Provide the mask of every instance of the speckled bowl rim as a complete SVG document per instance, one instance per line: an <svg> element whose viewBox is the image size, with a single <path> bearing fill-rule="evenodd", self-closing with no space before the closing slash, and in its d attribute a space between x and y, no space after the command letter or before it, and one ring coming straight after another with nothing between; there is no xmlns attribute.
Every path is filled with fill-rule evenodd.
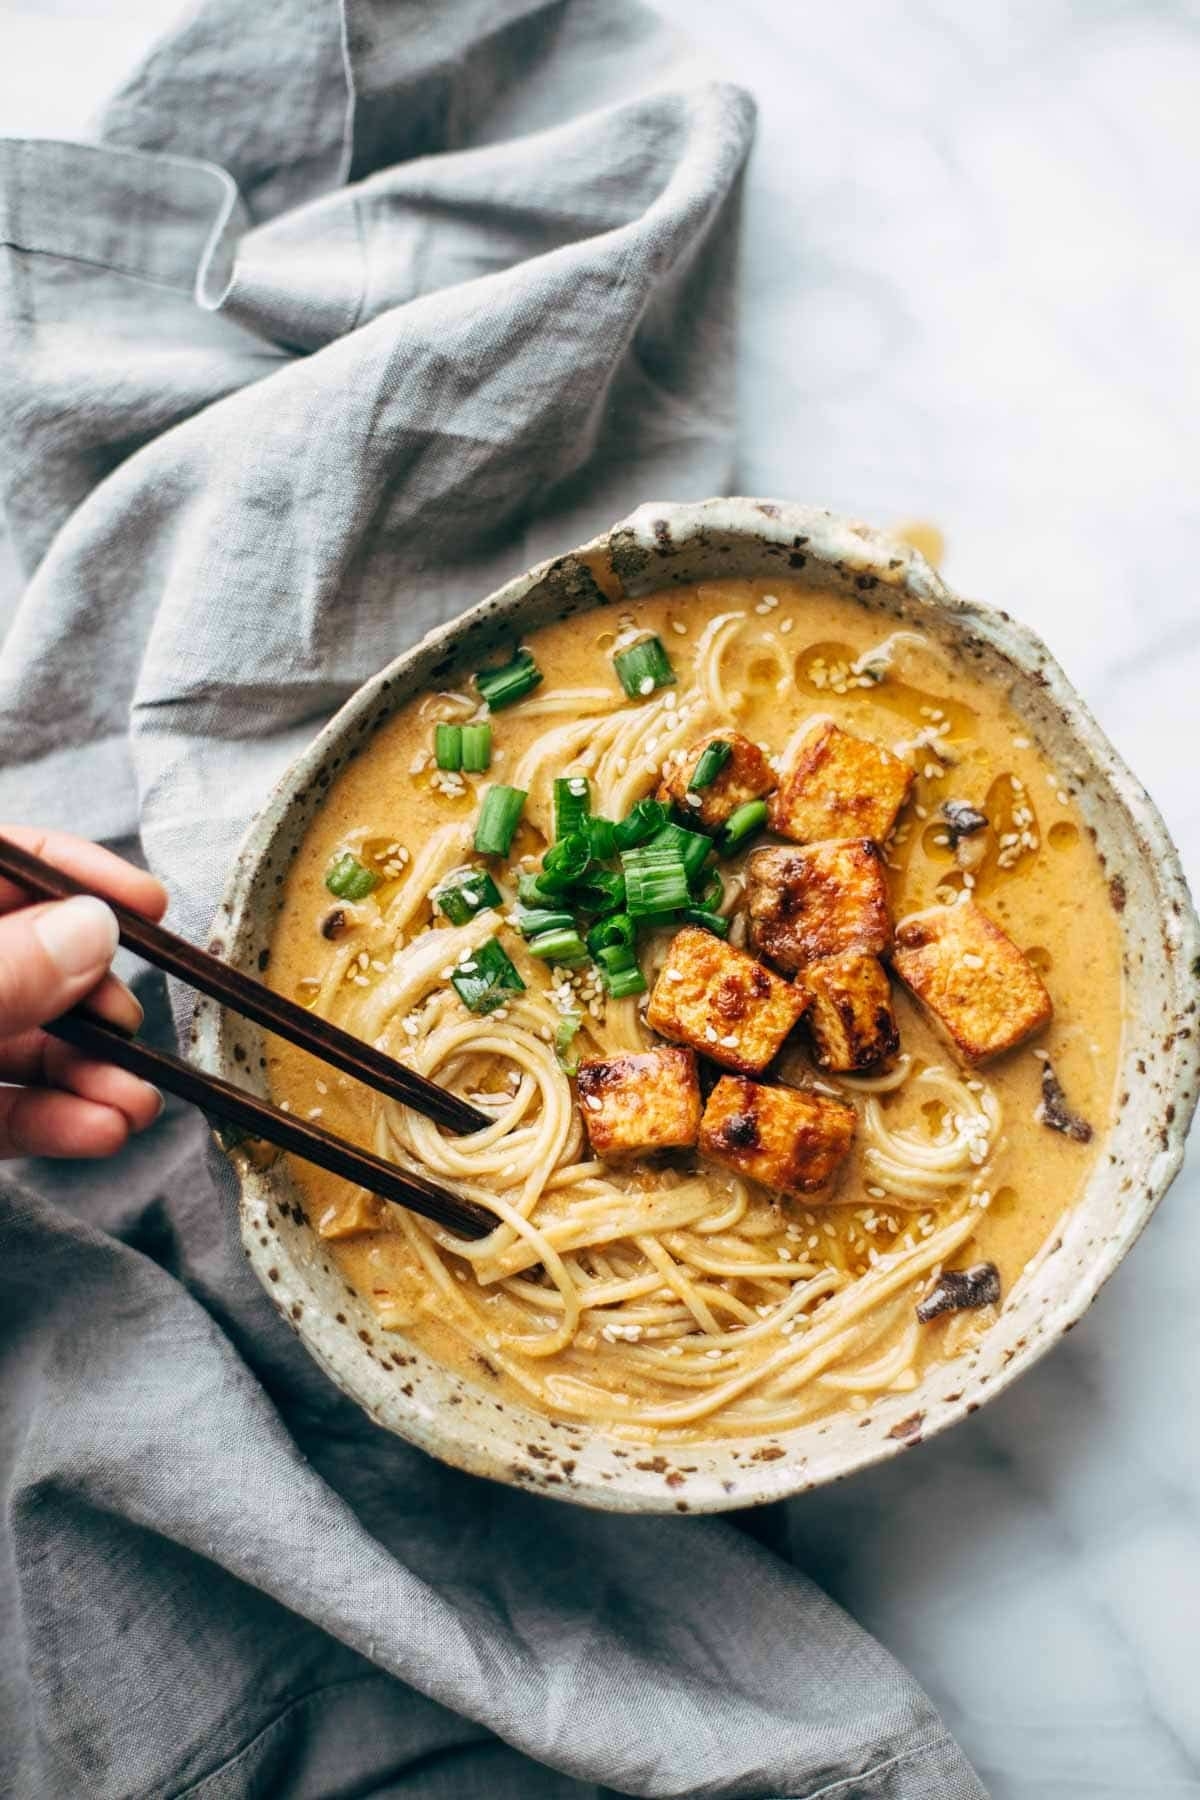
<svg viewBox="0 0 1200 1800"><path fill-rule="evenodd" d="M534 628L545 619L693 581L741 575L739 549L759 574L800 575L894 611L900 606L991 673L1012 674L1014 705L1048 747L1071 753L1083 779L1075 801L1104 847L1122 860L1110 877L1110 896L1122 917L1128 1000L1121 1066L1129 1094L1083 1197L1008 1297L1000 1319L975 1351L937 1369L913 1394L884 1397L860 1418L840 1413L818 1430L815 1422L767 1438L642 1447L496 1401L397 1337L363 1325L372 1315L332 1274L281 1164L261 1172L236 1150L243 1246L269 1297L331 1379L382 1425L454 1466L581 1504L632 1512L714 1511L781 1499L869 1467L944 1430L1002 1391L1074 1325L1138 1237L1179 1168L1198 1088L1197 1003L1200 931L1175 847L1158 812L1035 633L1006 614L952 593L915 550L852 520L788 502L730 498L696 503L649 503L582 548L540 564L412 646L362 686L283 775L243 841L212 928L213 949L255 973L261 967L281 875L265 878L292 819L398 706L464 652ZM264 1089L254 1030L202 1000L192 1026L192 1059L217 1075Z"/></svg>

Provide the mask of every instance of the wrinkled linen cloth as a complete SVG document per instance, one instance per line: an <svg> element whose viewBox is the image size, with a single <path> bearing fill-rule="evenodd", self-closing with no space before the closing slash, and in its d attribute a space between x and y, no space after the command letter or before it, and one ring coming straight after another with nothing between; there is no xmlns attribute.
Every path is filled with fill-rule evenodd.
<svg viewBox="0 0 1200 1800"><path fill-rule="evenodd" d="M275 777L339 702L399 649L544 553L569 546L647 498L721 492L730 480L732 284L739 180L753 131L750 100L709 77L653 16L621 0L285 0L263 9L217 0L161 45L106 111L94 143L1 145L4 504L22 591L0 657L0 817L58 825L141 850L172 890L174 927L202 941L238 840ZM233 1184L197 1117L175 1108L114 1165L32 1167L4 1176L0 1206L0 1792L17 1796L513 1796L979 1796L984 1792L915 1682L754 1530L719 1521L602 1516L463 1476L379 1430L329 1384L274 1314L240 1255ZM172 1029L161 987L145 980L151 1032Z"/></svg>

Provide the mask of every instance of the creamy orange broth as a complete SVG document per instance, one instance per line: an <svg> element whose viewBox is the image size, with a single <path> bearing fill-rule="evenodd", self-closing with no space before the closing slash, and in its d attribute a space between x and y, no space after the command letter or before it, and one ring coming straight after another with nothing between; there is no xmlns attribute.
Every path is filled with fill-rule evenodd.
<svg viewBox="0 0 1200 1800"><path fill-rule="evenodd" d="M855 602L778 581L707 582L560 622L526 638L546 676L542 688L611 686L613 637L630 622L661 634L684 688L700 628L715 615L744 608L749 624L723 667L725 688L740 695L736 726L778 753L801 720L818 713L906 755L917 769L917 784L887 854L895 917L949 898L963 883L937 814L944 799L967 798L1007 831L1018 804L1032 811L1036 845L999 858L993 839L977 877L976 897L1033 959L1054 998L1055 1020L1034 1045L1049 1051L1071 1107L1096 1127L1091 1145L1080 1145L1035 1120L1042 1067L1027 1044L979 1072L1003 1106L1003 1129L986 1171L990 1204L978 1207L974 1235L950 1260L957 1268L985 1258L997 1264L1006 1294L1080 1193L1109 1124L1122 1014L1119 940L1098 858L1071 802L1068 780L1047 762L1002 696L931 644L904 641L883 681L860 684L847 666L889 635L895 623ZM415 854L431 830L476 808L472 777L461 799L434 790L430 770L411 772L429 746L436 706L427 695L387 723L335 782L290 872L272 949L269 980L282 992L305 999L336 949L319 929L335 904L323 882L331 859L368 826ZM508 1388L509 1380L448 1326L395 1213L375 1201L366 1212L339 1179L297 1160L292 1167L311 1220L345 1228L360 1219L377 1227L330 1241L329 1250L356 1291L406 1318L405 1335L471 1380ZM873 1194L856 1150L830 1204L789 1203L779 1210L769 1246L827 1244L840 1266L857 1273L896 1242L915 1217ZM272 1043L268 1072L274 1096L354 1142L371 1144L372 1096L287 1044ZM912 1385L929 1363L959 1351L994 1316L962 1313L923 1325L912 1370L897 1386ZM495 759L487 780L509 781L524 750L559 719L525 718L519 704L492 719ZM963 1070L952 1047L896 985L895 999L903 1049L922 1063ZM909 1084L882 1100L889 1127L935 1117L938 1103ZM858 1394L824 1388L810 1397L810 1412L869 1403ZM637 1434L637 1402L654 1396L655 1383L631 1380L629 1431ZM544 840L523 824L511 855L540 854ZM788 652L788 680L760 636L768 630ZM953 767L913 739L922 733L948 748ZM784 1073L811 1068L802 1050L787 1050ZM674 1436L720 1434L720 1416ZM573 1346L562 1358L576 1366L588 1354ZM887 1349L887 1340L871 1347L871 1364Z"/></svg>

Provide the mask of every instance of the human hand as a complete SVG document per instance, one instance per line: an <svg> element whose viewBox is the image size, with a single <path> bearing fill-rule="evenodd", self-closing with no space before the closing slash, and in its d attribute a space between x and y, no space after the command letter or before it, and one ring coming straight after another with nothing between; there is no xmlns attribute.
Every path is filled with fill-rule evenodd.
<svg viewBox="0 0 1200 1800"><path fill-rule="evenodd" d="M150 1125L162 1110L162 1098L154 1088L129 1073L87 1057L38 1029L87 996L89 1008L125 1030L137 1030L143 1011L132 993L109 970L119 937L116 918L104 901L87 895L57 902L32 903L19 887L0 877L0 1084L0 1114L0 1156L102 1157L121 1149L129 1135ZM0 833L128 909L156 921L166 911L167 893L156 879L91 842L61 833L3 826Z"/></svg>

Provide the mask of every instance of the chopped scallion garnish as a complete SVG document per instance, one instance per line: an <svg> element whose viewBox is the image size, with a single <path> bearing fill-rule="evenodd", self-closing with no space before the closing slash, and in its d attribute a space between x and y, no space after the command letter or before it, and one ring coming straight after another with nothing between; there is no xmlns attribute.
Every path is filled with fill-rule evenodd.
<svg viewBox="0 0 1200 1800"><path fill-rule="evenodd" d="M589 815L584 822L584 827L593 859L599 862L609 861L615 854L617 849L615 836L616 827L611 820L598 816Z"/></svg>
<svg viewBox="0 0 1200 1800"><path fill-rule="evenodd" d="M518 876L517 883L518 900L523 907L538 908L554 907L558 904L557 897L548 893L541 888L538 875L528 872L523 872Z"/></svg>
<svg viewBox="0 0 1200 1800"><path fill-rule="evenodd" d="M462 766L462 725L439 722L435 725L434 736L434 751L436 764L439 769L449 771L459 771Z"/></svg>
<svg viewBox="0 0 1200 1800"><path fill-rule="evenodd" d="M705 835L693 831L669 821L660 828L648 842L645 848L668 850L678 855L683 861L690 884L698 880L712 848L711 840Z"/></svg>
<svg viewBox="0 0 1200 1800"><path fill-rule="evenodd" d="M712 785L732 756L732 746L726 741L717 739L710 742L705 746L698 760L688 783L688 792L699 792Z"/></svg>
<svg viewBox="0 0 1200 1800"><path fill-rule="evenodd" d="M598 957L607 949L622 947L632 951L635 941L636 930L633 919L626 913L616 913L600 921L587 933L587 948L593 957Z"/></svg>
<svg viewBox="0 0 1200 1800"><path fill-rule="evenodd" d="M492 744L491 726L486 723L474 723L461 726L461 769L468 773L482 773L487 771L491 765Z"/></svg>
<svg viewBox="0 0 1200 1800"><path fill-rule="evenodd" d="M326 873L325 884L328 890L339 898L354 902L362 899L371 893L378 883L379 877L362 863L353 853L345 852L333 861Z"/></svg>
<svg viewBox="0 0 1200 1800"><path fill-rule="evenodd" d="M653 634L614 654L614 667L625 693L632 698L646 697L660 687L674 684L677 679L661 640Z"/></svg>
<svg viewBox="0 0 1200 1800"><path fill-rule="evenodd" d="M620 909L625 903L625 878L620 872L591 869L584 880L578 883L569 892L570 903L583 912L595 914L604 914Z"/></svg>
<svg viewBox="0 0 1200 1800"><path fill-rule="evenodd" d="M542 891L549 894L560 894L580 880L588 869L591 859L587 838L582 832L575 832L558 840L547 849L537 880Z"/></svg>
<svg viewBox="0 0 1200 1800"><path fill-rule="evenodd" d="M681 917L684 922L707 930L721 938L727 938L730 927L730 920L708 909L699 907L688 907L683 909Z"/></svg>
<svg viewBox="0 0 1200 1800"><path fill-rule="evenodd" d="M491 938L473 950L468 958L456 966L450 978L453 986L468 1009L475 1013L489 1013L504 1004L510 992L524 991L525 984L497 939Z"/></svg>
<svg viewBox="0 0 1200 1800"><path fill-rule="evenodd" d="M724 881L715 868L704 872L704 885L700 888L697 898L697 905L704 910L718 912L724 897Z"/></svg>
<svg viewBox="0 0 1200 1800"><path fill-rule="evenodd" d="M625 819L614 826L614 840L616 851L622 852L644 842L654 835L668 819L667 808L660 802L652 798L646 798L637 802Z"/></svg>
<svg viewBox="0 0 1200 1800"><path fill-rule="evenodd" d="M590 813L590 787L587 777L580 775L555 778L553 790L554 832L556 840L586 830L586 822Z"/></svg>
<svg viewBox="0 0 1200 1800"><path fill-rule="evenodd" d="M527 946L530 954L553 964L573 965L587 960L588 954L584 944L573 925L567 928L549 930L530 939Z"/></svg>
<svg viewBox="0 0 1200 1800"><path fill-rule="evenodd" d="M554 1047L561 1069L569 1076L573 1076L578 1072L579 1060L578 1049L573 1044L581 1025L581 1015L573 1012L561 1015L555 1034Z"/></svg>
<svg viewBox="0 0 1200 1800"><path fill-rule="evenodd" d="M431 897L437 907L452 924L458 926L465 924L481 910L501 904L502 896L489 872L480 866L455 871L435 888Z"/></svg>
<svg viewBox="0 0 1200 1800"><path fill-rule="evenodd" d="M521 649L510 663L497 668L480 672L475 676L476 687L492 713L521 700L542 681L543 675L528 649Z"/></svg>
<svg viewBox="0 0 1200 1800"><path fill-rule="evenodd" d="M516 928L524 938L528 940L548 931L575 929L575 920L570 912L542 907L519 907L514 920Z"/></svg>
<svg viewBox="0 0 1200 1800"><path fill-rule="evenodd" d="M722 854L729 855L747 838L762 829L767 822L768 810L766 803L760 800L753 800L737 808L727 821L720 835L719 848Z"/></svg>
<svg viewBox="0 0 1200 1800"><path fill-rule="evenodd" d="M620 951L603 952L599 962L601 980L606 992L615 1000L646 992L647 983L631 953L624 953L624 960Z"/></svg>
<svg viewBox="0 0 1200 1800"><path fill-rule="evenodd" d="M508 855L519 822L526 797L526 791L502 785L493 785L485 793L474 833L474 848L478 853L488 855Z"/></svg>
<svg viewBox="0 0 1200 1800"><path fill-rule="evenodd" d="M623 853L622 860L625 875L627 911L635 918L672 912L691 904L686 866L678 853L648 845Z"/></svg>

